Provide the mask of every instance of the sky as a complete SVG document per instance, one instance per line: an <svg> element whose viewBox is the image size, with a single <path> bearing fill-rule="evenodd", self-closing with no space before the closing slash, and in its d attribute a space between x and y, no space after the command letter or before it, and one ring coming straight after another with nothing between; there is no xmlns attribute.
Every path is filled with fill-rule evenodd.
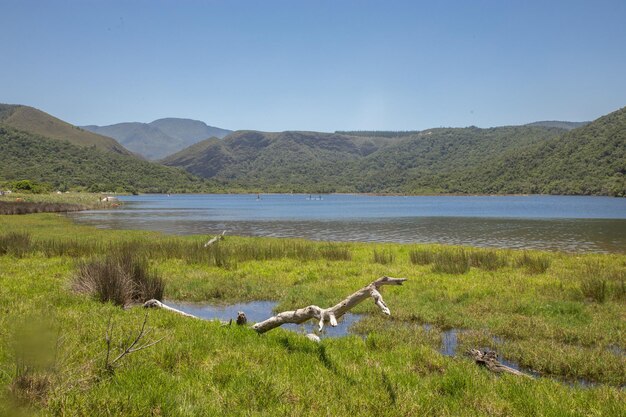
<svg viewBox="0 0 626 417"><path fill-rule="evenodd" d="M33 106L76 125L103 125L129 121L149 122L162 117L193 118L221 128L273 131L294 130L419 130L435 127L494 126L520 124L541 120L587 121L626 106L626 1L528 0L469 1L265 0L245 1L77 0L0 0L0 102Z"/></svg>

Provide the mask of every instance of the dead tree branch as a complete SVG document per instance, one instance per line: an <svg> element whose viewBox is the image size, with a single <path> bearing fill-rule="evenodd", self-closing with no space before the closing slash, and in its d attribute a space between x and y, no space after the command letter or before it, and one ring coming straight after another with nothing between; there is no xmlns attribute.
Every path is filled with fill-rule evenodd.
<svg viewBox="0 0 626 417"><path fill-rule="evenodd" d="M475 349L471 349L468 353L475 361L479 366L484 366L489 370L495 373L509 373L518 376L522 376L532 378L530 375L526 374L515 369L502 364L497 360L497 356L496 352L491 351L487 351L483 352L479 350Z"/></svg>
<svg viewBox="0 0 626 417"><path fill-rule="evenodd" d="M193 315L174 308L166 305L159 301L155 299L152 299L147 301L143 304L144 309L145 308L158 308L170 311L187 317L196 318L200 318L198 317Z"/></svg>
<svg viewBox="0 0 626 417"><path fill-rule="evenodd" d="M204 245L205 248L210 246L215 243L223 239L226 232L225 229L221 234L217 235L209 240Z"/></svg>
<svg viewBox="0 0 626 417"><path fill-rule="evenodd" d="M148 314L146 313L140 330L134 340L114 359L110 361L112 329L113 329L112 325L111 318L109 320L105 337L107 349L105 363L105 369L109 372L113 372L117 363L127 355L146 349L162 341L164 338L159 339L155 341L142 344L139 343L146 335L149 332L146 328Z"/></svg>
<svg viewBox="0 0 626 417"><path fill-rule="evenodd" d="M387 315L391 314L389 309L385 303L380 292L381 287L385 285L402 285L406 278L394 278L385 276L380 278L349 296L339 303L332 307L325 309L313 305L292 311L286 311L278 314L254 325L253 329L259 333L263 333L285 324L290 323L301 324L311 319L315 319L319 320L318 330L321 331L326 323L330 323L333 327L337 326L337 320L347 312L361 302L367 298L372 297L376 305Z"/></svg>

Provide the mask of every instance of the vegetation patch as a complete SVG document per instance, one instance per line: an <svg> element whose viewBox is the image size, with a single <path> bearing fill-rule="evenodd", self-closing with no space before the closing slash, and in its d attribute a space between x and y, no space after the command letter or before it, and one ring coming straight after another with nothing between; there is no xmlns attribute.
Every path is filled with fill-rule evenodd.
<svg viewBox="0 0 626 417"><path fill-rule="evenodd" d="M459 274L463 274L468 272L470 268L470 259L465 249L459 248L453 249L446 249L439 252L435 255L433 264L432 271L436 273Z"/></svg>
<svg viewBox="0 0 626 417"><path fill-rule="evenodd" d="M111 302L116 305L125 306L135 303L142 303L150 299L162 300L165 286L163 279L148 269L147 261L136 257L127 252L110 254L102 259L97 259L81 263L72 284L73 289L78 292L88 294L102 302Z"/></svg>
<svg viewBox="0 0 626 417"><path fill-rule="evenodd" d="M531 256L545 256L551 264L543 273L531 274L516 262L525 252L424 245L313 242L296 239L247 238L230 236L205 249L209 236L174 237L151 232L97 229L75 224L60 215L46 213L27 216L0 216L0 238L19 232L27 238L8 238L10 250L0 254L0 410L1 415L19 415L19 407L27 407L26 414L55 415L91 415L95 409L114 415L350 415L593 415L616 416L623 414L626 355L625 299L616 296L626 264L625 255L528 252ZM381 276L408 277L405 285L381 292L392 316L383 315L374 303L364 301L352 310L363 317L345 338L324 337L319 345L287 329L279 328L260 336L248 326L223 326L218 322L191 319L163 310L120 308L112 302L101 303L98 295L82 296L71 289L83 265L112 263L105 273L131 263L118 260L115 254L132 252L138 260L149 259L147 273L162 278L164 299L224 303L235 303L257 300L276 300L275 313L309 305L330 306ZM494 348L503 358L542 375L535 379L493 375L460 354L468 349ZM422 265L411 260L410 252L458 254L465 275L433 272L434 262ZM603 303L583 295L580 282L591 272L608 283ZM14 335L28 323L40 323L51 332L35 328L27 334L47 336L24 340L48 356L17 355L31 350ZM394 261L385 265L373 261L373 249L393 254ZM458 339L456 358L441 353L454 333ZM496 253L481 264L471 258L474 252ZM498 257L505 262L493 271L487 264Z"/></svg>

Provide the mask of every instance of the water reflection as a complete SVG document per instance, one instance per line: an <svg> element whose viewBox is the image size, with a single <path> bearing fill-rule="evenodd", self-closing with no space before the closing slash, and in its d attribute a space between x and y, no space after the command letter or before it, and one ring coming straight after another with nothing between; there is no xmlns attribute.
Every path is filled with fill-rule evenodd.
<svg viewBox="0 0 626 417"><path fill-rule="evenodd" d="M155 230L173 234L215 234L225 230L232 235L282 237L299 237L316 240L418 243L435 243L506 248L522 248L579 252L609 252L626 253L626 200L591 197L415 197L327 196L323 201L309 201L300 196L267 196L261 201L254 200L252 196L143 196L128 198L122 210L92 211L67 214L77 221L104 228Z"/></svg>
<svg viewBox="0 0 626 417"><path fill-rule="evenodd" d="M165 303L169 306L201 318L209 320L219 320L224 321L235 320L239 311L243 311L246 315L248 322L253 323L265 320L271 317L275 314L273 310L277 303L270 301L255 301L244 303L225 305L206 304L177 301L166 301ZM335 328L329 325L325 326L321 334L322 337L339 337L348 335L350 326L361 318L361 314L347 313L338 319L338 324ZM284 324L282 328L304 334L313 333L318 333L317 328L318 324L315 320L311 320L299 325L295 324Z"/></svg>

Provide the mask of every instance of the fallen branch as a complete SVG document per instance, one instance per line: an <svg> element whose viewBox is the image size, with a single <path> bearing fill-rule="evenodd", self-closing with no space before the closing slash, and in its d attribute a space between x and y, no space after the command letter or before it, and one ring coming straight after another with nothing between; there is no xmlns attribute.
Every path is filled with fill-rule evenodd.
<svg viewBox="0 0 626 417"><path fill-rule="evenodd" d="M221 234L217 235L205 243L204 246L205 248L210 246L215 243L223 239L226 232L225 229Z"/></svg>
<svg viewBox="0 0 626 417"><path fill-rule="evenodd" d="M529 375L512 368L502 364L497 360L497 356L496 352L491 351L487 351L483 352L479 350L475 349L471 349L468 353L475 361L479 366L484 366L489 370L495 373L509 373L517 376L521 376L533 378Z"/></svg>
<svg viewBox="0 0 626 417"><path fill-rule="evenodd" d="M384 285L401 285L407 279L403 278L393 278L384 276L380 278L354 293L339 303L332 307L325 309L312 305L297 310L282 312L264 321L255 324L252 328L259 333L263 333L285 324L290 323L300 324L314 318L319 320L319 332L323 329L325 323L329 323L333 327L337 326L337 320L347 312L368 297L372 297L376 305L387 315L391 314L389 309L385 303L379 290Z"/></svg>
<svg viewBox="0 0 626 417"><path fill-rule="evenodd" d="M143 304L144 309L145 308L158 308L170 311L187 317L196 318L200 318L198 317L193 315L174 308L166 305L159 301L155 299L152 299L147 301Z"/></svg>
<svg viewBox="0 0 626 417"><path fill-rule="evenodd" d="M146 313L140 330L134 340L114 359L110 360L112 332L113 326L110 317L109 320L105 336L106 347L107 347L105 362L105 370L111 373L113 373L117 363L119 361L128 355L148 348L162 341L164 337L154 341L141 344L139 343L145 336L148 332L146 329L147 319L147 313Z"/></svg>

